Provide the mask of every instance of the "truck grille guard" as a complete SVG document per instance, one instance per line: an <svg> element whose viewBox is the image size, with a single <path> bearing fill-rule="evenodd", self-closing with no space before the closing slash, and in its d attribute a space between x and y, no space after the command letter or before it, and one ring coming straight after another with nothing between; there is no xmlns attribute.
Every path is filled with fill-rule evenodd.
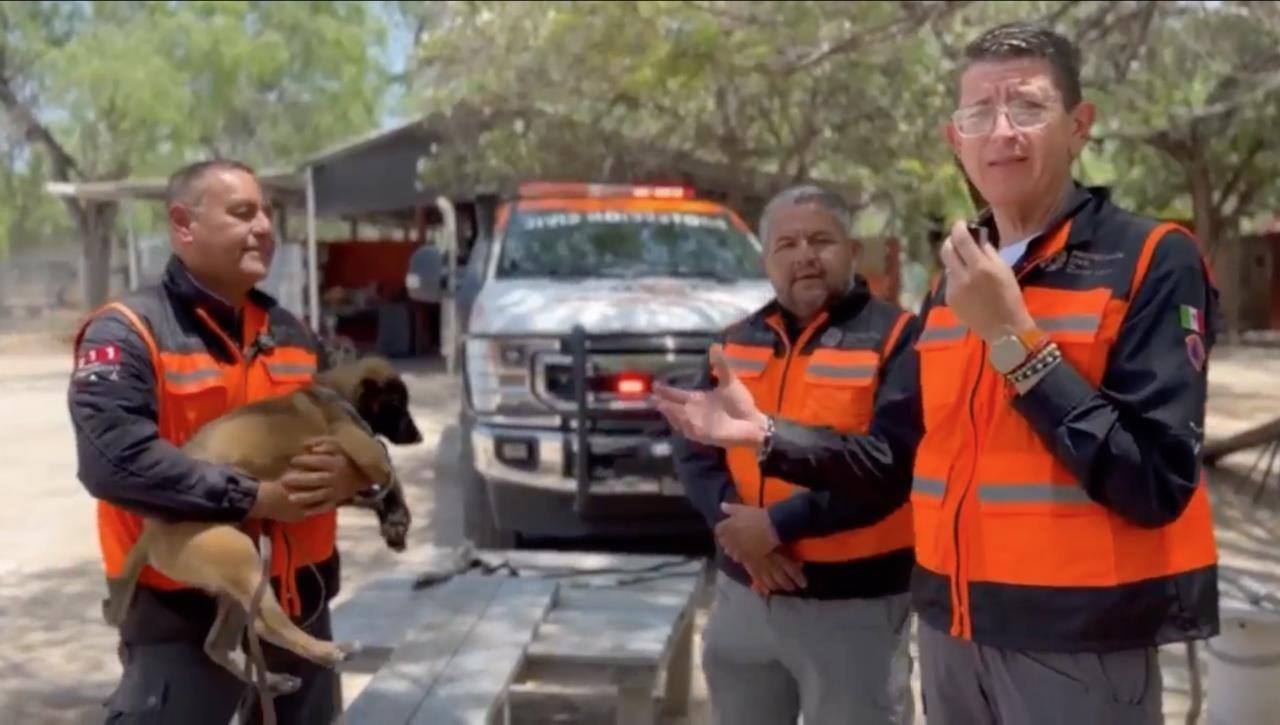
<svg viewBox="0 0 1280 725"><path fill-rule="evenodd" d="M585 517L592 512L592 494L591 452L589 437L592 420L610 415L611 411L595 409L589 403L591 373L588 368L589 358L594 346L611 342L615 345L624 340L676 339L682 341L681 351L687 354L700 347L704 352L711 339L711 335L700 332L681 331L644 333L606 333L588 334L583 326L577 324L565 341L570 356L573 386L573 410L562 413L573 417L572 433L574 437L573 468L575 486L574 512ZM647 437L656 436L668 430L666 423L660 420L635 432ZM669 346L666 352L673 353L677 351Z"/></svg>

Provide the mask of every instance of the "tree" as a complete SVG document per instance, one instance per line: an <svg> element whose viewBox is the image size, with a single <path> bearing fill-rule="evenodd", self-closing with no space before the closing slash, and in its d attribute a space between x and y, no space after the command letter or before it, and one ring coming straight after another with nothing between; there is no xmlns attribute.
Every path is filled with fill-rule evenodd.
<svg viewBox="0 0 1280 725"><path fill-rule="evenodd" d="M1280 157L1267 135L1276 125L1280 82L1278 4L1261 2L1023 2L990 3L874 2L627 2L433 3L422 7L426 23L414 79L420 108L440 112L466 98L500 118L474 146L442 152L431 168L444 178L529 173L599 173L618 164L623 137L660 159L663 150L775 175L781 181L815 177L844 184L855 206L879 208L890 230L919 241L934 220L970 215L981 201L966 193L965 179L940 136L941 126L954 106L954 76L964 45L986 28L1014 19L1031 19L1062 30L1082 46L1086 94L1101 106L1096 138L1079 165L1080 176L1115 186L1119 200L1143 214L1194 219L1198 234L1216 251L1229 251L1241 224L1276 200ZM1239 276L1219 258L1219 275L1229 283ZM1229 320L1236 320L1230 290L1224 289ZM575 122L527 122L533 115Z"/></svg>
<svg viewBox="0 0 1280 725"><path fill-rule="evenodd" d="M847 186L854 206L897 200L899 186L932 186L937 177L894 152L924 131L914 100L932 79L925 67L932 40L920 31L960 11L967 3L917 2L826 3L822 2L584 2L478 3L423 6L437 16L421 43L414 96L424 111L444 111L465 100L510 120L487 131L485 148L460 150L450 162L436 161L439 176L466 174L451 162L488 173L533 174L548 170L611 169L625 146L651 149L653 156L693 157L726 165L732 170L753 170L784 182L821 177ZM571 121L529 123L530 117Z"/></svg>
<svg viewBox="0 0 1280 725"><path fill-rule="evenodd" d="M198 156L231 154L263 167L284 162L373 125L387 77L374 51L381 47L383 28L371 8L361 3L189 2L3 2L0 6L0 106L26 143L45 158L50 181L114 180L133 174L163 175L178 164ZM64 199L64 205L81 236L87 270L85 296L91 306L105 300L117 205Z"/></svg>
<svg viewBox="0 0 1280 725"><path fill-rule="evenodd" d="M0 117L0 197L4 202L0 207L0 263L15 253L26 252L68 235L71 231L66 216L59 207L57 201L44 191L43 182L47 178L46 163L43 155L31 151L22 141L11 133Z"/></svg>
<svg viewBox="0 0 1280 725"><path fill-rule="evenodd" d="M1274 180L1280 170L1280 151L1274 141L1275 128L1280 121L1280 7L1273 3L1236 2L1230 3L1129 3L1127 28L1101 40L1095 48L1094 79L1102 115L1097 136L1117 166L1130 170L1117 176L1117 186L1140 206L1194 222L1194 230L1211 252L1222 295L1224 316L1232 332L1240 329L1241 233L1252 216L1280 202L1280 189Z"/></svg>

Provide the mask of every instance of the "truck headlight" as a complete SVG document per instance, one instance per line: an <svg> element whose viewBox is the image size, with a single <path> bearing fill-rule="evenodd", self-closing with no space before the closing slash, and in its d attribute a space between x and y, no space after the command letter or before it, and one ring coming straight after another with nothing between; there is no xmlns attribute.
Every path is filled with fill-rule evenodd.
<svg viewBox="0 0 1280 725"><path fill-rule="evenodd" d="M472 409L479 413L495 413L507 415L545 415L550 409L534 395L533 372L537 354L544 352L556 352L559 347L558 341L552 339L468 338L465 342L465 353L467 381Z"/></svg>

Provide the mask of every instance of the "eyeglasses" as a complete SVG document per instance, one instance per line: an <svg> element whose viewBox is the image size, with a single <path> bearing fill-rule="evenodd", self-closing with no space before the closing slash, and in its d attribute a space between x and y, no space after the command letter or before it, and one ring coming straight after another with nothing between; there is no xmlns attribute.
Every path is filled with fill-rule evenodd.
<svg viewBox="0 0 1280 725"><path fill-rule="evenodd" d="M1012 126L1020 130L1032 130L1046 124L1053 113L1052 107L1036 102L1021 100L1015 100L1009 103L995 106L983 104L959 109L952 114L953 123L961 136L974 137L990 134L994 130L996 121L1000 114L1006 114Z"/></svg>

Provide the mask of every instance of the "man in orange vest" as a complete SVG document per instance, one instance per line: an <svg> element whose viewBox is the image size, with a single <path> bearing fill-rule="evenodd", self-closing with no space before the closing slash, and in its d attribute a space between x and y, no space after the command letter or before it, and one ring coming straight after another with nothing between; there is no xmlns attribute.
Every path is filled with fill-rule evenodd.
<svg viewBox="0 0 1280 725"><path fill-rule="evenodd" d="M925 710L929 723L1084 723L1137 725L1163 723L1158 645L1209 638L1219 630L1215 539L1200 457L1207 390L1206 361L1216 335L1217 293L1197 240L1181 228L1129 213L1111 203L1105 190L1076 185L1070 167L1085 146L1096 109L1081 97L1078 50L1068 39L1042 28L1015 23L988 31L968 46L958 81L958 106L946 134L972 182L991 205L973 228L957 222L940 252L945 274L923 305L906 367L918 368L918 397L908 425L920 431L911 497L917 562L911 597L920 619L919 644ZM857 476L807 475L796 469L789 481L811 489L837 492L865 485ZM728 411L709 402L693 414L726 418L728 427L747 425L755 411Z"/></svg>
<svg viewBox="0 0 1280 725"><path fill-rule="evenodd" d="M855 275L856 243L849 236L850 214L839 196L809 185L786 189L766 206L761 223L766 270L776 292L776 300L724 332L698 392L659 388L659 407L676 430L676 468L688 496L714 528L720 551L716 598L705 632L704 668L715 722L737 725L793 723L802 712L807 723L912 723L907 589L913 561L910 507L908 503L912 436L894 428L903 404L913 405L914 379L894 380L895 363L911 351L901 342L912 315L870 296L865 281ZM794 466L842 476L845 470L843 436L857 436L870 442L861 448L863 489L837 494L807 492L788 481ZM686 415L708 396L723 400L730 409L751 409L755 417L733 432L719 421ZM806 435L795 427L771 429L771 415L831 429L826 435ZM710 446L697 444L712 428L727 434Z"/></svg>
<svg viewBox="0 0 1280 725"><path fill-rule="evenodd" d="M288 392L307 384L323 362L317 339L299 320L254 286L268 275L274 244L268 204L252 169L227 159L185 166L170 178L167 201L172 253L161 284L135 292L93 314L76 340L76 365L70 381L69 404L75 431L80 481L98 501L98 533L107 577L116 577L141 528L140 515L176 520L235 522L261 519L271 531L272 581L277 596L296 621L316 636L331 638L328 602L338 590L339 572L335 547L336 503L369 485L344 455L320 452L299 457L281 481L257 481L226 467L195 462L177 448L203 424L245 403ZM201 648L216 609L212 597L169 579L147 567L121 632L122 679L107 704L109 723L153 722L226 725L243 699L253 708L249 722L259 719L252 690L206 656ZM263 643L271 667L302 679L298 692L275 699L280 723L330 723L340 700L336 673Z"/></svg>

